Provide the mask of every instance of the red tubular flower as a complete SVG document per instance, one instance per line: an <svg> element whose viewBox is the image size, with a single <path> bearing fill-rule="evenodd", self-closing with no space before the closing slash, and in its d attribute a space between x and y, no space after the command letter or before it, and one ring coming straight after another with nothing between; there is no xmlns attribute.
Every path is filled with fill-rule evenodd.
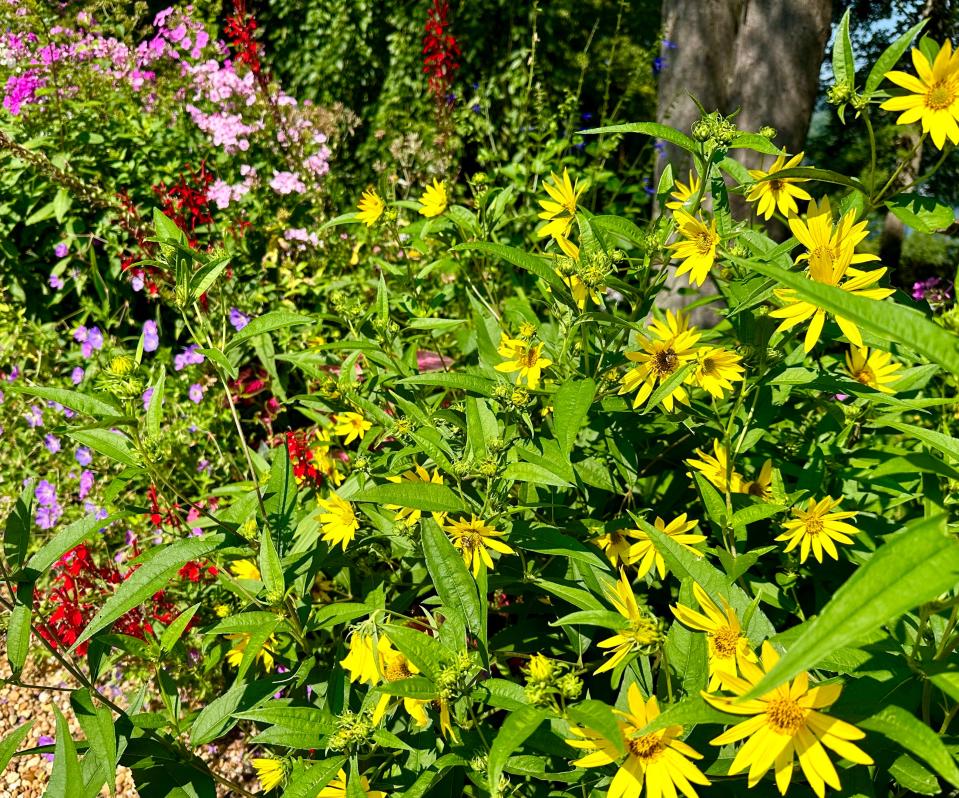
<svg viewBox="0 0 959 798"><path fill-rule="evenodd" d="M438 103L448 102L448 95L454 79L455 73L459 68L457 57L461 55L461 50L455 38L448 30L449 0L432 0L432 4L427 14L422 52L423 56L423 72L428 75L429 89Z"/></svg>
<svg viewBox="0 0 959 798"><path fill-rule="evenodd" d="M315 486L321 485L323 481L323 475L313 462L314 455L310 446L307 433L301 430L296 432L290 431L286 433L286 445L293 468L294 476L298 482L308 481Z"/></svg>
<svg viewBox="0 0 959 798"><path fill-rule="evenodd" d="M207 170L204 161L197 172L189 164L185 164L182 170L180 179L169 188L163 181L151 187L161 201L163 214L171 219L187 236L190 246L195 247L199 244L195 235L196 227L214 222L207 193L215 179L213 174Z"/></svg>
<svg viewBox="0 0 959 798"><path fill-rule="evenodd" d="M234 14L227 17L224 32L230 43L238 60L248 65L253 73L258 76L261 71L258 46L254 36L257 26L256 20L252 14L247 14L244 0L234 0Z"/></svg>

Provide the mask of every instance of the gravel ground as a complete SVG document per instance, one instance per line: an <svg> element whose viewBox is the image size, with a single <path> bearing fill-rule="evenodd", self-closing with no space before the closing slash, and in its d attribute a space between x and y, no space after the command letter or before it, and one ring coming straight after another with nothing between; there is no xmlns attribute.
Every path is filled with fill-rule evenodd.
<svg viewBox="0 0 959 798"><path fill-rule="evenodd" d="M18 726L31 719L35 722L21 748L37 746L41 736L53 737L55 732L54 703L68 719L75 740L83 737L69 707L70 690L77 686L69 675L54 659L45 660L32 656L22 676L23 682L54 688L41 691L0 683L0 737L5 736ZM0 778L0 798L42 798L53 763L40 755L13 757ZM216 772L252 790L255 778L246 762L248 758L244 741L237 737L224 746L206 746L198 753L207 761L214 762ZM117 795L121 798L136 798L137 794L130 771L122 766L117 772ZM130 681L115 683L100 683L99 688L123 706L123 699L114 698L134 689L137 685ZM4 649L0 645L0 676L9 677L10 673ZM218 785L218 797L227 798L235 794ZM100 795L110 796L105 786Z"/></svg>

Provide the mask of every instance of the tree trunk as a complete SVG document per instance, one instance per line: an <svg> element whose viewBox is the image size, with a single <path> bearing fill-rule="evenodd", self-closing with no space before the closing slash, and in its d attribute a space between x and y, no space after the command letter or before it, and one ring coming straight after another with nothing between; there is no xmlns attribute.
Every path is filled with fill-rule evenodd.
<svg viewBox="0 0 959 798"><path fill-rule="evenodd" d="M739 111L734 121L739 129L754 133L767 124L777 129L775 143L793 153L803 149L819 84L819 72L831 23L832 0L663 0L664 38L656 120L687 132L700 115L689 95L695 96L708 111L717 110L726 115ZM690 165L689 155L668 144L656 165L657 180L667 162L673 164L674 173L682 179ZM663 305L674 308L683 307L699 297L695 294L678 295L673 278ZM736 157L752 169L761 166L763 155L747 150L739 150ZM733 213L742 216L745 206L733 197ZM699 293L715 293L715 287L707 282Z"/></svg>

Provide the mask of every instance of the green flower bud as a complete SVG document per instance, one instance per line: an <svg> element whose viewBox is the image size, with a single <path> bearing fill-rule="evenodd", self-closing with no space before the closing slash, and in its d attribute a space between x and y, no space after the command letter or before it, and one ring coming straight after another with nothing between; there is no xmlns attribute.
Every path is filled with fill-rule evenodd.
<svg viewBox="0 0 959 798"><path fill-rule="evenodd" d="M762 126L759 131L759 135L764 137L771 141L776 137L777 133L776 129L770 126Z"/></svg>
<svg viewBox="0 0 959 798"><path fill-rule="evenodd" d="M698 120L692 125L691 130L692 137L699 142L704 142L713 137L713 125L705 119Z"/></svg>

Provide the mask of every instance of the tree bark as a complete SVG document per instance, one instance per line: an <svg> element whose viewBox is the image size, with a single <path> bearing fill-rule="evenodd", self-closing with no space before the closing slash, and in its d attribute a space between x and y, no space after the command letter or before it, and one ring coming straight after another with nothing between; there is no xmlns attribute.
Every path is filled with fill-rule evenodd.
<svg viewBox="0 0 959 798"><path fill-rule="evenodd" d="M664 38L658 97L657 121L688 132L700 114L689 95L695 96L708 111L717 110L726 115L739 111L734 121L739 129L753 133L766 124L777 129L775 143L793 153L803 149L818 89L820 68L831 25L832 0L663 0ZM671 145L666 145L656 165L657 181L667 162L673 165L674 174L683 179L691 163L688 154ZM673 278L663 304L673 308L682 307L699 298L696 294L679 295ZM736 157L750 169L761 166L763 155L749 150L739 150ZM731 206L735 215L744 214L742 201ZM708 282L699 293L715 293L715 287Z"/></svg>

